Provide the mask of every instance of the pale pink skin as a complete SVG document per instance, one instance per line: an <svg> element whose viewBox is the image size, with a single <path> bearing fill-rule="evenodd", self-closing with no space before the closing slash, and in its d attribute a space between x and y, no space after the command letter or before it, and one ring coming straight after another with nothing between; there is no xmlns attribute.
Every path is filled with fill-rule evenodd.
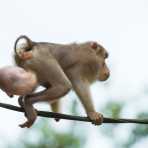
<svg viewBox="0 0 148 148"><path fill-rule="evenodd" d="M8 96L19 95L26 95L30 93L36 88L37 84L37 80L36 76L33 72L29 71L26 71L22 68L14 66L8 66L6 67L0 68L0 89L2 89Z"/></svg>

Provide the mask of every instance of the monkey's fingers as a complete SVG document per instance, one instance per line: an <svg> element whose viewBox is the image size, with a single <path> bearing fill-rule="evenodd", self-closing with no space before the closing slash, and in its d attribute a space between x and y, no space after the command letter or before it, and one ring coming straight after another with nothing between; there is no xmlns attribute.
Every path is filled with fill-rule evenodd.
<svg viewBox="0 0 148 148"><path fill-rule="evenodd" d="M92 124L99 125L101 125L103 122L103 115L97 112L90 112L89 111L88 116L90 119L91 121L92 119Z"/></svg>

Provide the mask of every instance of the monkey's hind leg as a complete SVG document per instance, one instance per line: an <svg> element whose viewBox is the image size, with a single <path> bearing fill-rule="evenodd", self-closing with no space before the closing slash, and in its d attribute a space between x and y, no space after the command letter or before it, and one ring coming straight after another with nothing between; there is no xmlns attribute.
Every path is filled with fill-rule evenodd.
<svg viewBox="0 0 148 148"><path fill-rule="evenodd" d="M37 113L32 104L29 104L31 103L27 100L30 98L27 98L27 95L24 99L24 101L20 103L23 103L23 105L22 105L25 111L25 115L27 119L27 121L22 124L18 125L22 128L24 128L25 127L30 128L33 124L35 121L37 117Z"/></svg>
<svg viewBox="0 0 148 148"><path fill-rule="evenodd" d="M18 101L18 105L19 103L20 107L24 109L24 105L24 100L25 96L19 96ZM24 112L25 117L27 117L27 115L25 111L25 109Z"/></svg>

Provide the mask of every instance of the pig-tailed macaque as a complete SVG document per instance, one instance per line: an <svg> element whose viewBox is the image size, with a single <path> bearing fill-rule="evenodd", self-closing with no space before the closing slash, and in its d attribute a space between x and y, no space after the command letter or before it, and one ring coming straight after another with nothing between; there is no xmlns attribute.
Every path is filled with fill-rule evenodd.
<svg viewBox="0 0 148 148"><path fill-rule="evenodd" d="M46 88L46 89L40 92L37 92L27 95L23 101L24 107L28 121L23 124L22 127L30 127L33 123L35 121L36 117L35 109L33 108L33 104L37 102L46 101L51 103L57 101L66 94L72 89L75 91L84 107L85 110L88 116L92 121L93 124L102 124L103 116L95 110L90 92L90 85L97 80L104 81L108 79L109 75L109 70L104 60L108 57L107 51L101 45L96 42L92 42L65 44L59 44L44 42L34 42L30 40L27 36L21 36L16 40L14 50L15 48L15 56L14 54L15 61L18 66L22 67L27 70L30 70L34 72L38 80L38 84ZM26 39L26 45L22 48L17 46L20 39ZM23 52L26 54L27 60L23 60L20 56Z"/></svg>

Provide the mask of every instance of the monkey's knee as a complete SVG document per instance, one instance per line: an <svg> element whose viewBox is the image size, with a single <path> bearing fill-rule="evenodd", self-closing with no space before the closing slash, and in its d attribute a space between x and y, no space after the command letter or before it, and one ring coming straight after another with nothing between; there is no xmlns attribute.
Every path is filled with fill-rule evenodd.
<svg viewBox="0 0 148 148"><path fill-rule="evenodd" d="M49 91L47 93L47 98L45 98L45 101L48 101L53 102L58 100L56 99L60 99L58 98L65 96L71 89L72 88L70 84L58 84L51 89L49 89Z"/></svg>

